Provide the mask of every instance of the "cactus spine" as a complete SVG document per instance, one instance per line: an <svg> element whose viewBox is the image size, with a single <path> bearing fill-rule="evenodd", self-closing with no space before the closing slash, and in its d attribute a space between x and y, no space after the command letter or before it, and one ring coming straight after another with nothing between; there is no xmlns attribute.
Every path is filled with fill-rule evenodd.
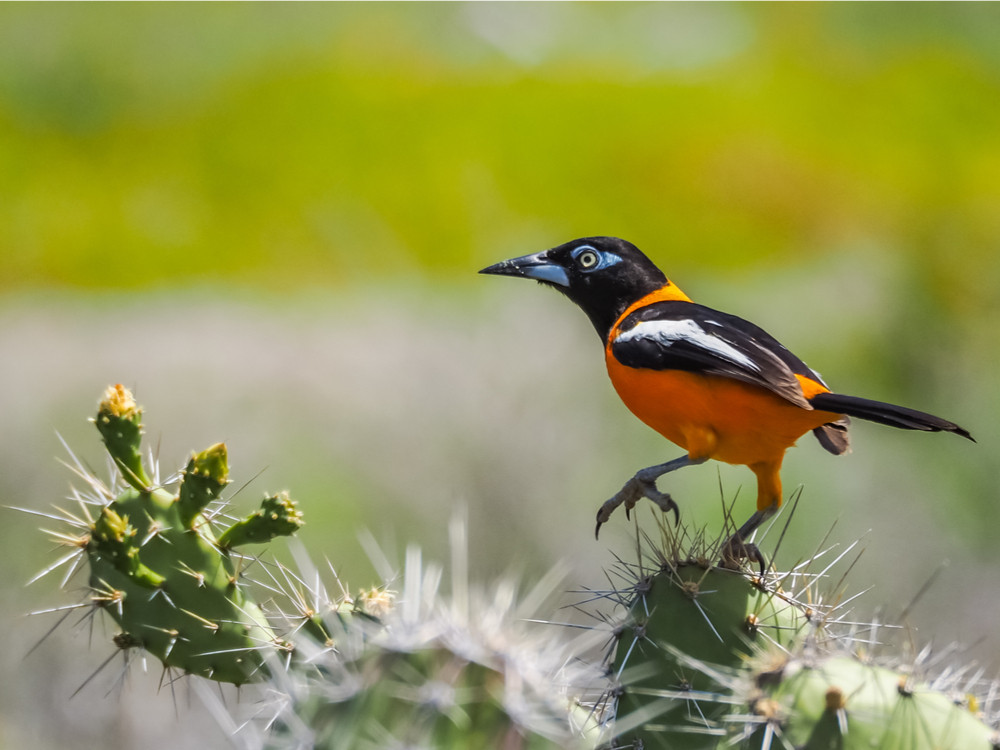
<svg viewBox="0 0 1000 750"><path fill-rule="evenodd" d="M568 640L553 628L540 632L541 625L530 626L524 619L534 614L529 605L519 604L514 585L502 581L490 590L470 586L465 580L454 580L451 598L440 591L441 568L423 564L418 550L409 550L400 597L382 601L378 619L326 617L326 627L337 649L306 642L300 644L301 661L271 682L286 699L266 746L275 750L302 747L345 750L376 748L494 748L514 750L594 749L601 735L601 716L579 698L589 688L596 698L604 685L600 668L579 660L580 653L598 645L600 635L589 630ZM529 602L544 599L546 582L524 599Z"/></svg>
<svg viewBox="0 0 1000 750"><path fill-rule="evenodd" d="M746 748L791 747L807 750L866 750L873 747L888 750L993 750L996 746L995 732L971 711L967 696L952 696L903 671L873 664L849 653L795 655L779 668L753 674L757 690L753 690L749 706L755 717L740 730Z"/></svg>
<svg viewBox="0 0 1000 750"><path fill-rule="evenodd" d="M92 601L111 615L122 631L114 640L121 648L142 648L170 668L237 685L259 677L266 649L288 647L276 635L263 611L254 600L240 574L241 559L230 551L248 542L266 542L274 536L292 534L301 524L301 515L285 494L265 499L261 510L215 537L211 507L229 482L226 445L216 444L190 458L176 493L156 485L144 466L141 455L141 410L130 393L120 385L109 388L100 404L95 423L126 486L102 499L95 518L79 542L89 564Z"/></svg>
<svg viewBox="0 0 1000 750"><path fill-rule="evenodd" d="M685 554L672 529L661 523L662 540L655 546L647 539L652 565L624 566L624 574L630 581L626 616L614 634L609 661L618 680L610 693L618 723L611 749L722 750L729 747L744 750L945 750L996 750L997 734L974 710L978 703L966 693L921 680L914 670L870 656L871 639L858 637L856 623L839 623L836 617L836 592L821 592L821 575L770 573L767 578L713 566L709 561L718 558L718 549Z"/></svg>
<svg viewBox="0 0 1000 750"><path fill-rule="evenodd" d="M645 726L619 736L619 747L629 747L640 740L646 748L715 748L717 727L732 707L723 696L727 689L718 672L731 673L741 668L757 643L790 644L806 618L775 591L742 573L697 562L673 560L636 582L630 613L616 632L620 640L613 668L621 683L617 712L619 716L650 716Z"/></svg>
<svg viewBox="0 0 1000 750"><path fill-rule="evenodd" d="M272 702L261 735L249 746L273 748L478 748L527 749L818 750L997 750L993 703L1000 690L952 669L950 679L926 677L914 664L871 657L871 637L856 637L857 625L837 621L839 592L821 592L822 574L770 572L765 578L715 566L720 550L662 522L660 538L640 537L638 561L618 564L622 587L590 597L618 602L625 614L599 613L593 629L528 628L549 583L539 584L522 605L509 581L481 590L454 572L451 598L441 594L442 569L423 565L418 552L409 552L399 598L384 583L357 597L328 594L315 570L296 573L275 564L257 564L267 577L267 611L254 596L259 587L244 577L241 547L293 534L303 521L286 493L265 498L260 509L223 529L219 520L229 473L226 447L220 443L191 456L175 487L165 488L141 457L141 411L128 391L117 385L107 390L95 420L118 474L110 489L77 465L90 490L76 495L81 511L61 515L75 532L53 534L74 551L62 561L87 562L91 603L117 622L116 647L148 651L169 669L238 685L257 680ZM452 531L455 569L466 570L461 528ZM606 639L605 661L594 659Z"/></svg>

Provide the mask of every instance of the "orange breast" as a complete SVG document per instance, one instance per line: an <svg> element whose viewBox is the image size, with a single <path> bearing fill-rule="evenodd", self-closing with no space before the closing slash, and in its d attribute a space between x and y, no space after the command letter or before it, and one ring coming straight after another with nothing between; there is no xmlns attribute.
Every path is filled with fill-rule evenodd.
<svg viewBox="0 0 1000 750"><path fill-rule="evenodd" d="M780 463L785 450L806 432L839 418L838 414L801 408L763 388L728 378L676 370L654 370L625 367L616 361L609 350L605 353L608 373L617 392L625 404L638 418L668 439L685 449L692 458L710 458L733 464L750 465L764 463ZM812 381L803 382L807 397L824 388Z"/></svg>

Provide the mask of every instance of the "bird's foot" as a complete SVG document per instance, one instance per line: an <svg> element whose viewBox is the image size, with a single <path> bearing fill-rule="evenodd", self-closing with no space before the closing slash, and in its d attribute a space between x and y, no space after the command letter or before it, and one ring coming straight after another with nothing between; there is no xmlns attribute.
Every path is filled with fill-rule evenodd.
<svg viewBox="0 0 1000 750"><path fill-rule="evenodd" d="M738 532L731 536L722 547L721 556L719 567L734 570L739 570L741 566L741 561L745 559L749 562L758 564L760 571L761 578L764 578L767 565L766 559L756 544L745 541Z"/></svg>
<svg viewBox="0 0 1000 750"><path fill-rule="evenodd" d="M626 518L630 518L630 513L638 501L644 497L648 498L658 506L664 513L673 512L675 523L679 523L679 508L669 495L658 490L655 483L657 476L648 470L641 470L628 480L620 491L601 506L597 513L595 533L595 538L599 538L599 532L602 525L609 520L614 510L623 505L625 509Z"/></svg>

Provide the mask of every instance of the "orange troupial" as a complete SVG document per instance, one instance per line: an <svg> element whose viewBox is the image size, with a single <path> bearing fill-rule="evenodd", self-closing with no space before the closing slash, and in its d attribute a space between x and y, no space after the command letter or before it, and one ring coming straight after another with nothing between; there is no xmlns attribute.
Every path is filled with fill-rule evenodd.
<svg viewBox="0 0 1000 750"><path fill-rule="evenodd" d="M839 455L849 450L848 425L851 416L904 429L953 432L971 440L970 432L947 420L901 406L831 392L820 376L765 331L746 320L694 303L635 246L615 237L591 237L575 240L543 252L507 260L484 269L480 273L532 278L565 294L587 314L604 343L607 371L618 395L638 418L687 452L683 457L638 471L597 513L596 533L620 504L628 511L644 496L677 516L677 504L655 486L657 478L671 471L711 459L750 467L758 479L757 510L725 545L723 556L729 562L743 555L763 565L763 556L746 539L782 502L780 471L785 451L810 430L828 452Z"/></svg>

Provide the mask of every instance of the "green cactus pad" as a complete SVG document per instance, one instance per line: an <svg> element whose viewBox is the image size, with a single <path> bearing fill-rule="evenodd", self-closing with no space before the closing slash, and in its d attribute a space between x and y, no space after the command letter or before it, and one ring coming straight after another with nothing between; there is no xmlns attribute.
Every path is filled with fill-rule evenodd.
<svg viewBox="0 0 1000 750"><path fill-rule="evenodd" d="M750 703L762 725L742 747L763 748L766 734L775 737L771 747L793 747L805 750L868 750L873 747L882 750L995 750L995 733L960 701L896 670L869 664L849 655L791 659L779 672L769 672L762 692Z"/></svg>
<svg viewBox="0 0 1000 750"><path fill-rule="evenodd" d="M141 412L130 392L119 384L107 390L94 420L128 488L110 491L102 487L96 494L100 509L79 541L69 540L83 550L89 564L92 601L109 613L122 630L114 639L119 648L140 648L160 659L166 667L238 685L262 675L268 652L289 647L279 640L240 574L241 559L229 550L238 540L265 542L276 536L291 534L301 525L301 515L285 493L266 500L260 509L228 535L226 545L218 541L206 511L229 482L227 448L222 442L190 457L177 494L153 485L141 462ZM95 488L101 483L81 472Z"/></svg>
<svg viewBox="0 0 1000 750"><path fill-rule="evenodd" d="M505 671L469 660L446 648L427 645L426 649L409 652L371 649L362 660L353 664L355 683L349 700L331 700L320 687L296 707L296 716L318 731L315 737L316 748L356 748L371 747L390 737L394 747L447 748L495 748L514 747L526 750L557 750L567 747L566 743L529 730L511 715L506 693L508 689ZM568 736L568 721L560 730Z"/></svg>
<svg viewBox="0 0 1000 750"><path fill-rule="evenodd" d="M818 557L801 563L793 573L771 573L767 579L713 567L703 561L716 558L698 544L686 554L677 541L690 533L665 528L661 546L652 546L640 566L623 566L632 591L626 592L627 616L616 632L618 639L611 663L619 682L611 697L618 703L612 749L733 750L997 750L998 733L978 714L976 698L947 689L960 683L943 679L921 682L912 671L889 667L867 656L875 639L853 615L842 623L836 618L844 600L843 594L819 591L819 583L827 579L831 565L844 558L853 545L815 573L807 572ZM653 559L659 564L656 574L643 574ZM886 628L883 623L872 622L871 632ZM967 678L961 683L965 690L975 689ZM995 682L985 692L995 695Z"/></svg>
<svg viewBox="0 0 1000 750"><path fill-rule="evenodd" d="M144 492L130 488L117 497L104 511L94 527L86 550L90 565L90 582L96 603L103 606L121 628L129 644L138 644L168 666L221 681L239 684L253 678L264 662L260 652L279 643L260 608L244 593L234 561L218 549L205 523L196 531L183 527L175 497L163 490Z"/></svg>
<svg viewBox="0 0 1000 750"><path fill-rule="evenodd" d="M671 563L636 584L627 618L620 629L613 669L620 682L617 713L621 727L640 724L638 729L619 732L616 747L669 748L673 750L713 747L724 730L720 720L731 710L730 701L720 696L731 691L727 678L744 665L757 644L790 642L805 623L805 617L776 590L761 589L759 582L738 571L690 563Z"/></svg>
<svg viewBox="0 0 1000 750"><path fill-rule="evenodd" d="M525 597L534 604L519 606L515 589L506 581L490 591L469 588L464 580L452 581L456 598L451 602L437 589L442 573L433 566L421 567L419 555L411 549L402 583L402 595L395 605L384 590L375 590L353 602L352 612L373 613L374 617L345 616L339 609L325 613L325 627L337 649L304 642L297 668L272 676L272 691L283 696L281 712L265 744L274 750L307 746L321 750L368 750L372 748L508 748L522 750L592 750L601 741L601 712L582 705L574 695L598 682L604 684L601 669L583 663L579 655L597 646L603 633L572 631L567 643L558 641L558 629L527 625L540 596L536 590Z"/></svg>

